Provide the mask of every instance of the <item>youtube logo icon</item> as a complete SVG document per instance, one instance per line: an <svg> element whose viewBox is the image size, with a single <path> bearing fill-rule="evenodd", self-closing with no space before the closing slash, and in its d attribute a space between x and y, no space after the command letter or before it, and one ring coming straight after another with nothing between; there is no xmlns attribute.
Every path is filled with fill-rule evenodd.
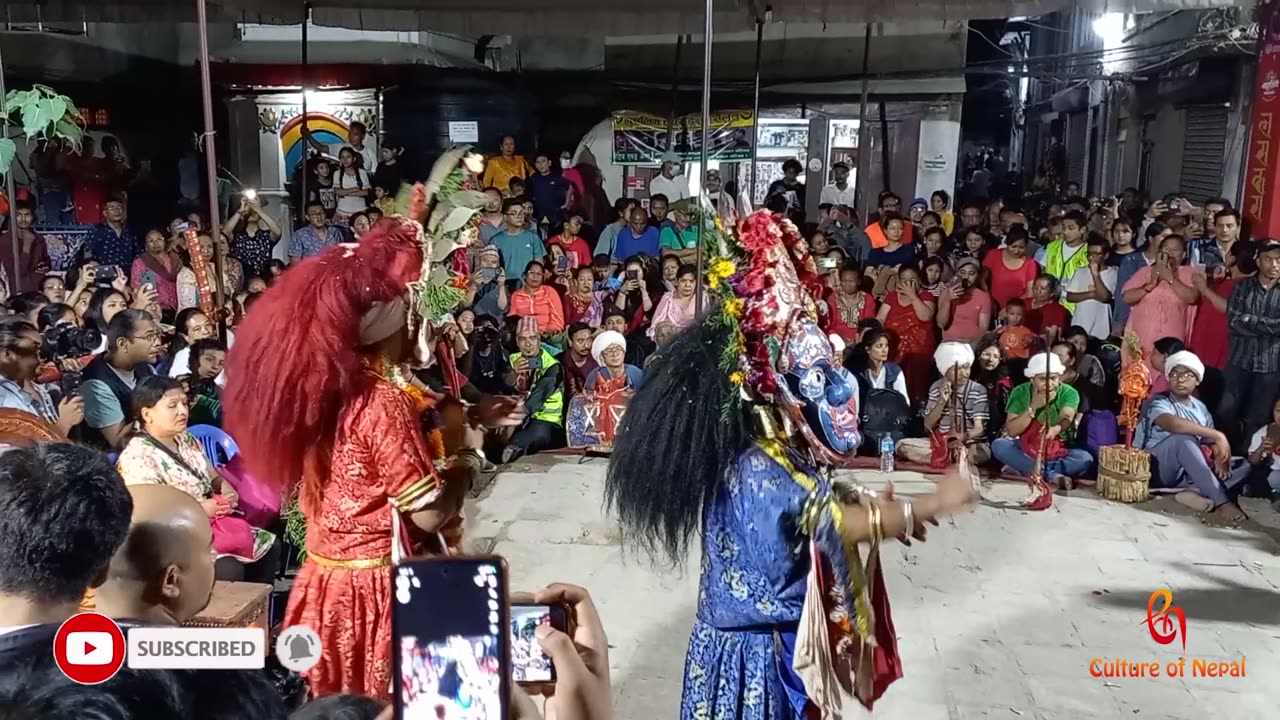
<svg viewBox="0 0 1280 720"><path fill-rule="evenodd" d="M54 640L54 656L59 669L73 682L89 685L105 682L117 673L124 663L126 656L126 645L123 632L115 622L103 615L91 612L77 614L65 621L56 634Z"/></svg>

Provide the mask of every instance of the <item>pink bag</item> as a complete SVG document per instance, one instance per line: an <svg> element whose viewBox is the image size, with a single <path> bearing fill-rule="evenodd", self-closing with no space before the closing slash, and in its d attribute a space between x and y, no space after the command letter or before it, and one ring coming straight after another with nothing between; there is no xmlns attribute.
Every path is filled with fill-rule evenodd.
<svg viewBox="0 0 1280 720"><path fill-rule="evenodd" d="M256 532L243 518L228 515L211 519L211 524L214 548L219 556L233 556L248 561L253 561L255 557Z"/></svg>
<svg viewBox="0 0 1280 720"><path fill-rule="evenodd" d="M249 474L240 456L236 454L226 465L216 468L219 473L235 490L239 497L238 508L242 513L247 524L259 528L270 528L280 516L283 499L281 495L266 487Z"/></svg>

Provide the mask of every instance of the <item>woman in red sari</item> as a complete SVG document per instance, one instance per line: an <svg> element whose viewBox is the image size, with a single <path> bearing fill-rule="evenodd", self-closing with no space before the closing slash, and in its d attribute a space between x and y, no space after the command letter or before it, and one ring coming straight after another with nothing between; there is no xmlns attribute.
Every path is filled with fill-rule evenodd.
<svg viewBox="0 0 1280 720"><path fill-rule="evenodd" d="M898 340L895 354L890 358L899 364L905 377L909 396L913 398L927 398L933 370L933 355L937 342L934 318L936 311L936 301L933 295L921 289L919 270L912 266L904 266L897 272L896 289L887 293L876 315L886 329L894 333Z"/></svg>
<svg viewBox="0 0 1280 720"><path fill-rule="evenodd" d="M418 226L396 218L369 231L358 245L339 245L293 266L265 293L237 331L224 398L228 429L237 439L251 474L287 493L298 486L299 505L307 521L306 558L290 594L284 623L307 625L321 635L322 661L305 674L314 697L340 692L389 699L391 688L391 566L395 552L436 553L459 547L462 501L481 460L474 450L483 433L465 426L423 436L421 416L435 401L407 369L430 361L422 349L430 347L431 324L418 315L418 296L409 293L409 283L425 276L423 257L430 257ZM313 312L294 312L305 303Z"/></svg>

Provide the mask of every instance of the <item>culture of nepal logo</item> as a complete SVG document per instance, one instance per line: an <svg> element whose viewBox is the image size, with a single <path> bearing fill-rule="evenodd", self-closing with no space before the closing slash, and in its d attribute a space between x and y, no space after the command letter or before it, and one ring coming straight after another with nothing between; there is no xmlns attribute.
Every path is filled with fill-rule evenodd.
<svg viewBox="0 0 1280 720"><path fill-rule="evenodd" d="M1164 663L1157 660L1135 661L1122 658L1095 658L1090 661L1089 672L1094 678L1157 678L1162 676L1178 678L1187 676L1187 665L1191 667L1190 676L1195 677L1246 677L1246 658L1242 656L1238 661L1221 661L1192 657L1189 664L1185 655L1187 638L1187 618L1183 609L1174 605L1172 590L1163 588L1152 593L1148 599L1147 618L1140 624L1147 626L1151 638L1160 645L1170 645L1180 640L1184 656ZM1157 602L1161 603L1160 609L1156 610Z"/></svg>

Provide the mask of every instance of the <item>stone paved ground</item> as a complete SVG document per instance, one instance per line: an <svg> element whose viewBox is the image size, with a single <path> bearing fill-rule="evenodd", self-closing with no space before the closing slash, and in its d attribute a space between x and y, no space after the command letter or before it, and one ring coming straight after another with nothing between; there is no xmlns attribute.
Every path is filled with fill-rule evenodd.
<svg viewBox="0 0 1280 720"><path fill-rule="evenodd" d="M1069 718L1280 718L1280 546L1263 527L1211 528L1161 502L1129 507L1084 495L1058 499L1050 512L1030 513L985 506L933 530L929 543L908 548L892 543L883 554L906 673L877 706L875 717L908 720L987 718L1062 720ZM468 510L471 547L507 557L515 589L532 589L557 579L588 586L600 607L609 635L619 720L677 718L684 649L696 602L697 559L681 573L654 571L645 559L623 555L615 528L600 508L605 461L539 456L500 474ZM1158 646L1142 624L1152 590L1167 586L1187 617L1187 678L1107 679L1091 678L1088 667L1092 658L1168 663L1184 655L1180 644ZM1225 661L1246 658L1246 678L1190 678L1191 658ZM894 475L899 494L927 493L933 483L916 473ZM1011 499L1026 494L1022 486L1001 484L990 492ZM876 487L884 477L877 473L856 473L862 481Z"/></svg>

